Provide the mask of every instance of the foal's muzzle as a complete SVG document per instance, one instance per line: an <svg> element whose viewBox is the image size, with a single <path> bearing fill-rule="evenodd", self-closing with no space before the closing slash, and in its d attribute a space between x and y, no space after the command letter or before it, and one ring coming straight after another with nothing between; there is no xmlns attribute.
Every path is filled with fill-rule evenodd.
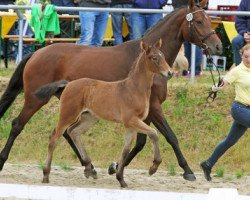
<svg viewBox="0 0 250 200"><path fill-rule="evenodd" d="M167 78L167 80L171 79L173 76L173 72L169 71L162 71L161 73L163 76Z"/></svg>

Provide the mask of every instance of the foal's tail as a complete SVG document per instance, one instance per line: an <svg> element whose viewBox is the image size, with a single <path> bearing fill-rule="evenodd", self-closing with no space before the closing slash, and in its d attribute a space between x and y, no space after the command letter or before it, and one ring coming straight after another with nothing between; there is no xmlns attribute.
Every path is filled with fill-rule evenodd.
<svg viewBox="0 0 250 200"><path fill-rule="evenodd" d="M34 53L29 53L31 54L26 55L18 65L10 80L8 85L0 100L0 118L2 118L2 117L6 111L11 105L16 98L18 94L22 91L23 87L23 72L26 64L33 54Z"/></svg>
<svg viewBox="0 0 250 200"><path fill-rule="evenodd" d="M63 80L61 80L56 82L50 83L41 87L34 92L34 94L38 99L43 100L47 100L53 96L53 95L58 96L60 96L61 93L69 82L70 81Z"/></svg>

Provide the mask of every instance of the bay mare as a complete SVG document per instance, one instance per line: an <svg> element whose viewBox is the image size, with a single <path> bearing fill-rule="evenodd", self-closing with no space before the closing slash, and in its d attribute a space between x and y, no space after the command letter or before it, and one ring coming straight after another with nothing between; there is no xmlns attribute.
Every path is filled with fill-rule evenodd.
<svg viewBox="0 0 250 200"><path fill-rule="evenodd" d="M34 94L41 99L50 99L53 95L57 93L57 90L61 90L65 87L61 95L60 102L60 110L58 123L49 140L48 153L45 166L43 170L43 182L48 184L53 153L59 138L66 131L74 141L85 164L85 168L84 173L87 178L91 176L96 179L97 174L85 149L81 142L80 134L86 132L89 128L93 126L98 119L103 119L114 122L124 124L126 131L124 137L124 145L119 163L119 167L116 173L117 180L119 181L121 187L127 187L123 174L124 172L125 160L131 148L132 143L138 131L144 134L151 138L154 149L154 155L153 164L148 171L150 175L154 174L157 170L162 160L160 154L157 131L142 121L147 117L149 109L149 103L151 92L151 87L153 83L153 78L155 74L161 74L168 79L173 75L172 70L165 60L164 54L159 50L161 46L161 39L151 47L141 40L140 46L142 50L132 67L127 78L118 81L110 82L87 78L76 79L70 82L65 81L57 81L41 87Z"/></svg>
<svg viewBox="0 0 250 200"><path fill-rule="evenodd" d="M31 117L48 101L40 101L33 96L33 92L43 85L64 79L70 81L85 77L107 81L114 81L123 79L127 76L134 61L139 54L140 50L139 45L140 40L132 40L115 47L93 47L59 43L45 47L26 57L21 61L13 75L6 90L2 96L0 102L0 118L10 106L20 92L24 89L24 104L20 113L12 122L12 127L6 144L0 154L0 169L1 171L8 157L15 140ZM207 0L200 1L200 6L196 6L194 0L189 0L188 6L179 8L170 14L166 16L148 31L143 35L143 40L149 44L153 44L162 37L162 45L161 50L164 54L167 62L171 67L174 61L183 41L188 41L208 50L212 54L222 54L222 45L220 40L211 27L211 21L209 17L202 8L206 5ZM161 103L165 101L167 94L167 89L166 78L160 75L156 75L152 87L149 112L148 117L144 120L148 124L153 123L157 129L161 132L172 147L174 151L180 166L184 171L183 177L188 180L195 180L194 174L190 168L180 149L177 138L164 117L161 107ZM146 135L138 133L136 144L126 159L127 166L137 153L142 149L146 142ZM70 137L65 131L64 136L67 140L77 155L82 165L84 165L83 160L74 143Z"/></svg>

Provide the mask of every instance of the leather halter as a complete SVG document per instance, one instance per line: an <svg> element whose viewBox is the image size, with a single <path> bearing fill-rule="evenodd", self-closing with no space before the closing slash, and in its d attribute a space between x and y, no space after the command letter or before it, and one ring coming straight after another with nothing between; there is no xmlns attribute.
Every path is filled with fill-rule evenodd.
<svg viewBox="0 0 250 200"><path fill-rule="evenodd" d="M186 19L189 23L189 32L190 38L192 35L197 37L199 41L200 45L199 45L203 50L207 50L208 48L208 46L203 42L206 40L211 36L216 33L214 30L207 34L208 35L202 36L201 36L197 30L197 29L194 23L193 24L194 15L195 13L200 12L206 12L202 9L199 9L193 12L190 12L190 8L188 6L188 14L186 15ZM207 102L213 102L217 95L217 92L210 91L210 92L207 98ZM218 83L217 85L220 86L224 84L222 79L221 79L219 70L218 69L216 65L216 67L217 71L219 75ZM211 68L210 67L210 72L213 80L213 84L216 85L214 78ZM209 55L209 62L213 64L215 67L215 65ZM194 34L195 32L195 36Z"/></svg>
<svg viewBox="0 0 250 200"><path fill-rule="evenodd" d="M197 30L197 29L194 23L193 24L194 15L195 13L200 12L206 12L202 9L200 9L193 12L189 12L189 6L188 9L188 14L186 15L186 19L189 23L189 32L190 36L194 35L195 32L195 35L199 40L200 45L199 45L203 50L207 50L208 48L208 46L203 42L208 39L211 35L216 34L216 32L214 30L207 34L208 35L202 36L201 36Z"/></svg>

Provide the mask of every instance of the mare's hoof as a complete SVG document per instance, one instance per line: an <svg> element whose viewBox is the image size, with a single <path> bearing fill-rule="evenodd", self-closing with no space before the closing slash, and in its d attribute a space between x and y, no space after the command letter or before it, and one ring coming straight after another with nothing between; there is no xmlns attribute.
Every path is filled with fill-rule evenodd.
<svg viewBox="0 0 250 200"><path fill-rule="evenodd" d="M183 174L183 178L186 180L191 181L195 181L196 179L195 175L193 174Z"/></svg>
<svg viewBox="0 0 250 200"><path fill-rule="evenodd" d="M86 178L92 177L93 179L97 179L98 178L97 173L95 169L90 169L92 170L86 170L85 169L84 174Z"/></svg>
<svg viewBox="0 0 250 200"><path fill-rule="evenodd" d="M6 160L1 157L0 158L0 171L2 171L4 165Z"/></svg>
<svg viewBox="0 0 250 200"><path fill-rule="evenodd" d="M109 167L108 170L108 174L111 175L116 173L118 167L118 163L116 162L112 162Z"/></svg>

